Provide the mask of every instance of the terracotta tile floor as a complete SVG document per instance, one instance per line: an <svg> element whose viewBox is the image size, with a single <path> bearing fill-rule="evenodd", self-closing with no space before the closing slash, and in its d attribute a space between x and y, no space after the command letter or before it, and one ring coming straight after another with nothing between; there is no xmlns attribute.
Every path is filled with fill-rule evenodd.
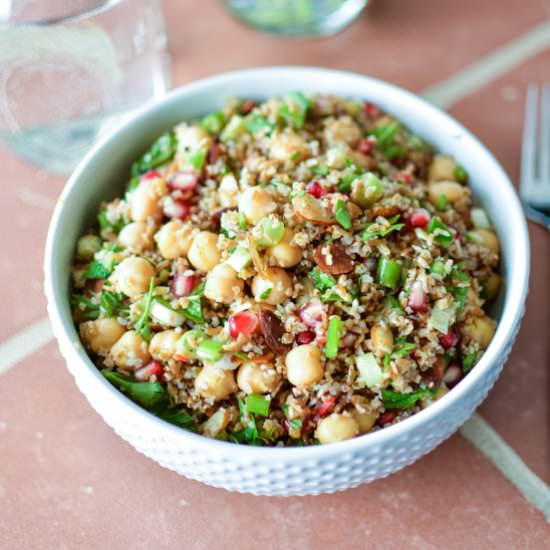
<svg viewBox="0 0 550 550"><path fill-rule="evenodd" d="M175 475L135 452L102 422L77 390L63 364L54 342L29 356L0 378L0 549L138 549L291 548L456 549L473 548L540 549L548 547L550 525L479 451L458 434L419 462L390 478L336 495L287 499L244 496L209 488ZM258 65L307 64L350 69L390 80L417 92L447 77L546 20L545 2L506 0L447 2L374 0L367 14L339 36L326 40L286 41L258 34L238 24L221 10L218 2L164 1L172 54L175 85L220 71ZM533 278L524 325L506 369L479 412L540 478L550 484L549 393L550 388L548 327L550 319L548 280L550 273L549 238L545 230L532 225ZM0 148L3 190L0 212L2 300L5 321L0 326L0 343L45 315L41 286L42 247L51 210L64 178L48 175L14 158L7 150ZM528 60L451 108L451 113L472 130L492 149L514 180L518 177L524 92L527 82L549 80L550 53L545 52Z"/></svg>

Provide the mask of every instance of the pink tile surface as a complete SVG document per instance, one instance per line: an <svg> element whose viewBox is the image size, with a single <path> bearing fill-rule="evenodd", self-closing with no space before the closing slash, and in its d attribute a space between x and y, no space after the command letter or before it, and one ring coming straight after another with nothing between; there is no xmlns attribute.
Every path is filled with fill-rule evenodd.
<svg viewBox="0 0 550 550"><path fill-rule="evenodd" d="M138 550L184 548L188 550L282 548L314 549L319 548L373 549L414 548L428 549L501 548L541 549L550 535L550 527L484 457L457 435L418 463L387 479L340 494L300 498L270 498L233 494L189 481L143 457L115 435L94 412L77 390L53 343L0 378L0 455L3 464L0 473L0 539L9 550L44 548L88 550L100 548Z"/></svg>

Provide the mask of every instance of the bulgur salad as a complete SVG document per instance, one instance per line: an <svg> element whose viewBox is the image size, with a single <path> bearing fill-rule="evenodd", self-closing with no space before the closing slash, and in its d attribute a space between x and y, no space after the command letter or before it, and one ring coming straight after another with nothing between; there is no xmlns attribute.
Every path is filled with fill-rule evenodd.
<svg viewBox="0 0 550 550"><path fill-rule="evenodd" d="M291 446L341 441L397 423L439 399L472 369L494 335L495 324L483 307L499 293L499 241L484 210L473 206L467 171L450 156L435 153L427 143L373 104L331 96L293 93L263 102L231 100L224 108L193 123L184 122L159 137L132 166L124 195L101 205L97 225L79 239L72 271L72 309L82 341L104 377L132 400L164 420L209 437L253 445Z"/></svg>

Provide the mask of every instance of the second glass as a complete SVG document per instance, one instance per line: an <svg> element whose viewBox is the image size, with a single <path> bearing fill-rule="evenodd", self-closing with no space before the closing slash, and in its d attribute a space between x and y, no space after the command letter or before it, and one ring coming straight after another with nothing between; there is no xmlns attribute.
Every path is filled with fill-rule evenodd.
<svg viewBox="0 0 550 550"><path fill-rule="evenodd" d="M79 2L87 11L74 13L76 3L72 0L50 2L55 8L49 17L46 2L41 2L40 13L26 9L26 2L15 0L8 11L0 14L0 139L17 154L45 169L68 174L98 138L120 122L129 112L151 99L163 95L168 87L169 69L164 22L158 0L112 0Z"/></svg>

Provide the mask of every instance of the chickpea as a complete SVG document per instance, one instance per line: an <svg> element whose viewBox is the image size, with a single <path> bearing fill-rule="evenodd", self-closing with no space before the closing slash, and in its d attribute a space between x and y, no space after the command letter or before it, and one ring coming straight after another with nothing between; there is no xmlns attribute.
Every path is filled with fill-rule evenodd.
<svg viewBox="0 0 550 550"><path fill-rule="evenodd" d="M240 213L244 215L248 222L254 225L261 219L276 211L277 206L269 192L260 187L248 187L241 194L238 205Z"/></svg>
<svg viewBox="0 0 550 550"><path fill-rule="evenodd" d="M430 201L434 204L437 204L439 197L444 196L451 203L455 203L463 199L468 195L468 191L466 187L454 181L438 181L429 183L428 193Z"/></svg>
<svg viewBox="0 0 550 550"><path fill-rule="evenodd" d="M362 412L364 413L357 414L356 417L360 433L366 433L370 431L373 427L377 421L378 415L370 412Z"/></svg>
<svg viewBox="0 0 550 550"><path fill-rule="evenodd" d="M309 387L316 383L320 382L324 374L324 367L322 363L320 349L316 346L312 344L305 344L294 348L286 355L287 379L295 386L305 388Z"/></svg>
<svg viewBox="0 0 550 550"><path fill-rule="evenodd" d="M300 136L288 128L287 130L282 133L274 133L271 138L269 146L269 154L271 159L285 162L291 160L302 160L309 157L310 153L305 140Z"/></svg>
<svg viewBox="0 0 550 550"><path fill-rule="evenodd" d="M289 268L294 266L301 261L303 254L302 249L296 245L289 244L293 237L293 233L290 229L286 228L284 232L283 237L278 244L268 249L268 254L275 259L277 265L283 268Z"/></svg>
<svg viewBox="0 0 550 550"><path fill-rule="evenodd" d="M375 352L379 355L383 355L387 353L391 353L393 348L393 344L394 340L392 332L390 328L384 324L375 324L371 329L370 335Z"/></svg>
<svg viewBox="0 0 550 550"><path fill-rule="evenodd" d="M81 323L79 327L80 336L85 344L92 352L103 355L107 354L115 343L125 332L125 328L121 325L113 318L106 318Z"/></svg>
<svg viewBox="0 0 550 550"><path fill-rule="evenodd" d="M334 413L320 421L315 432L315 437L323 444L333 443L353 438L359 433L359 426L357 421L353 417L342 414Z"/></svg>
<svg viewBox="0 0 550 550"><path fill-rule="evenodd" d="M343 142L354 148L362 137L361 131L357 124L353 120L350 116L346 115L336 119L330 118L326 120L324 135L326 142L331 145Z"/></svg>
<svg viewBox="0 0 550 550"><path fill-rule="evenodd" d="M500 249L499 241L494 231L487 229L483 229L474 229L468 233L468 237L476 243L488 249L493 253L498 254Z"/></svg>
<svg viewBox="0 0 550 550"><path fill-rule="evenodd" d="M218 194L220 205L225 208L238 207L238 200L239 186L235 176L231 173L227 173L222 179L219 185Z"/></svg>
<svg viewBox="0 0 550 550"><path fill-rule="evenodd" d="M93 259L95 253L101 249L101 239L96 235L88 234L90 235L85 235L78 240L76 253L77 259L84 261L89 261Z"/></svg>
<svg viewBox="0 0 550 550"><path fill-rule="evenodd" d="M149 345L149 354L155 359L162 361L166 361L172 358L177 352L176 345L182 334L173 330L165 330L154 334Z"/></svg>
<svg viewBox="0 0 550 550"><path fill-rule="evenodd" d="M280 377L272 364L268 365L264 365L252 362L241 365L237 373L237 384L241 390L248 394L256 393L261 394L271 392L276 388L280 381Z"/></svg>
<svg viewBox="0 0 550 550"><path fill-rule="evenodd" d="M123 333L120 338L112 347L110 353L114 362L117 367L128 370L134 370L142 366L149 361L151 357L148 350L147 342L142 338L133 330Z"/></svg>
<svg viewBox="0 0 550 550"><path fill-rule="evenodd" d="M259 274L254 277L251 287L255 301L273 305L277 305L282 303L288 298L292 291L293 286L291 278L284 269L277 267L270 267L263 274Z"/></svg>
<svg viewBox="0 0 550 550"><path fill-rule="evenodd" d="M431 181L454 180L455 176L456 162L451 156L443 155L436 155L429 167L428 180Z"/></svg>
<svg viewBox="0 0 550 550"><path fill-rule="evenodd" d="M233 268L226 264L219 264L208 273L204 290L204 295L209 299L213 301L228 304L232 303L239 295L243 289L245 283L238 276L237 272Z"/></svg>
<svg viewBox="0 0 550 550"><path fill-rule="evenodd" d="M478 342L482 349L486 349L489 345L494 335L496 329L496 325L495 321L486 316L482 317L478 317L467 320L463 328L463 332L470 338Z"/></svg>
<svg viewBox="0 0 550 550"><path fill-rule="evenodd" d="M125 226L118 235L118 242L133 252L140 253L146 250L153 248L154 242L152 236L151 228L144 222L134 222Z"/></svg>
<svg viewBox="0 0 550 550"><path fill-rule="evenodd" d="M188 258L191 264L197 269L207 272L209 271L219 262L221 254L217 247L218 236L212 232L202 231L195 236L188 252Z"/></svg>
<svg viewBox="0 0 550 550"><path fill-rule="evenodd" d="M161 220L163 216L163 210L159 199L167 193L167 186L163 179L157 178L155 179L141 181L135 190L131 192L129 196L130 212L131 219L134 221L140 221L144 222L151 219L157 222Z"/></svg>
<svg viewBox="0 0 550 550"><path fill-rule="evenodd" d="M163 225L155 235L155 239L160 253L165 259L171 260L179 258L184 256L188 253L192 243L192 226L188 223L184 223L180 220L173 220Z"/></svg>
<svg viewBox="0 0 550 550"><path fill-rule="evenodd" d="M206 398L210 398L216 401L225 399L237 390L234 373L232 370L224 370L213 367L209 365L205 365L195 379L195 388L198 394Z"/></svg>
<svg viewBox="0 0 550 550"><path fill-rule="evenodd" d="M155 277L155 269L148 261L143 258L133 256L125 259L116 267L113 275L116 288L119 291L130 297L135 297L147 291L152 277Z"/></svg>

